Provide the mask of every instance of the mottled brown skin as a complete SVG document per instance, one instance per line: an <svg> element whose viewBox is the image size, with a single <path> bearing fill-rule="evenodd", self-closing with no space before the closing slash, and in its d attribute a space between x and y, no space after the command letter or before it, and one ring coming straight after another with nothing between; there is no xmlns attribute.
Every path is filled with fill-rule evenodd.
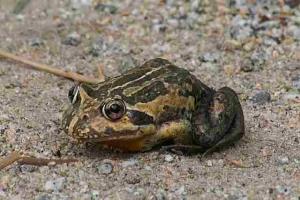
<svg viewBox="0 0 300 200"><path fill-rule="evenodd" d="M73 103L65 113L63 119L64 130L70 135L78 140L99 143L117 149L128 151L144 151L149 150L158 145L167 142L172 143L168 148L191 152L210 152L231 144L241 138L244 133L244 122L242 109L236 94L232 89L225 87L217 91L208 87L186 70L178 67L163 59L157 58L146 62L141 66L128 71L122 75L98 84L81 84L70 92ZM108 107L108 102L116 102L124 106ZM107 113L112 116L118 119L111 119L107 117ZM125 109L120 111L121 107Z"/></svg>

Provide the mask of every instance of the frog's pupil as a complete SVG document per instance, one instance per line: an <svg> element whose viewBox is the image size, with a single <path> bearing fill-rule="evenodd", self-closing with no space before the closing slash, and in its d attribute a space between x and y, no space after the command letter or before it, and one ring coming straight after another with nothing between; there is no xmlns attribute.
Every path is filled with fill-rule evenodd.
<svg viewBox="0 0 300 200"><path fill-rule="evenodd" d="M110 111L114 113L117 113L121 111L121 106L118 104L112 104L110 108Z"/></svg>

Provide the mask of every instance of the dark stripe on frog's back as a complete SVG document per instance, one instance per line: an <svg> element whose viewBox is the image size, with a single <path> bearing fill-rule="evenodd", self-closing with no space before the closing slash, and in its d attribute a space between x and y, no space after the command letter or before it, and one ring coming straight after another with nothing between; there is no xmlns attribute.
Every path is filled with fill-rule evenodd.
<svg viewBox="0 0 300 200"><path fill-rule="evenodd" d="M123 92L121 96L126 102L132 105L136 104L137 103L145 103L151 101L155 99L159 96L162 95L162 96L168 93L168 91L163 82L155 80L151 81L147 84L142 86L135 91L132 91L130 95L127 95ZM114 93L117 94L121 94L122 90L115 90ZM131 88L126 88L129 89Z"/></svg>
<svg viewBox="0 0 300 200"><path fill-rule="evenodd" d="M128 83L128 82L132 82L132 84L140 84L140 80L139 82L135 81L137 80L144 75L148 73L152 73L149 75L141 80L147 81L159 76L165 73L167 69L167 66L172 64L168 61L160 58L155 58L157 59L152 59L146 62L142 65L140 67L136 67L125 72L124 74L114 78L113 82L111 86L113 88L115 87L124 85Z"/></svg>

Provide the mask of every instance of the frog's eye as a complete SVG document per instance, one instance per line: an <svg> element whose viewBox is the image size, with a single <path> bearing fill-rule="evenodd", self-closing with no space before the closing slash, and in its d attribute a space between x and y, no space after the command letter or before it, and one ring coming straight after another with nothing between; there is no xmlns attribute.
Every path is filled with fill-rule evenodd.
<svg viewBox="0 0 300 200"><path fill-rule="evenodd" d="M116 120L121 118L126 112L126 107L123 101L118 99L116 100L111 100L105 103L102 108L102 113L107 119L112 120Z"/></svg>
<svg viewBox="0 0 300 200"><path fill-rule="evenodd" d="M71 87L68 93L68 97L71 103L73 104L78 100L79 96L79 87L74 85L74 86Z"/></svg>

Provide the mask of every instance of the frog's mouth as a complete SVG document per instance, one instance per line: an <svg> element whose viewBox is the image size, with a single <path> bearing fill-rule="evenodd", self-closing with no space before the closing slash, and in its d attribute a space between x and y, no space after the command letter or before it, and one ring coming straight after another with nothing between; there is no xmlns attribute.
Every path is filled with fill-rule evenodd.
<svg viewBox="0 0 300 200"><path fill-rule="evenodd" d="M156 133L156 129L154 125L147 125L145 126L140 126L135 128L137 129L115 131L114 129L110 128L106 128L103 134L99 135L96 133L90 135L94 135L94 137L92 138L88 138L87 141L92 142L99 142L118 141L123 141L136 140L144 138L152 135Z"/></svg>
<svg viewBox="0 0 300 200"><path fill-rule="evenodd" d="M155 127L152 125L148 125L146 126L140 127L136 130L124 130L120 131L108 130L108 132L97 135L92 135L95 137L91 138L91 137L83 140L85 141L93 143L99 143L107 147L111 147L119 150L133 152L146 150L150 148L149 143L148 145L147 139L152 137L155 133ZM109 135L106 134L111 134Z"/></svg>
<svg viewBox="0 0 300 200"><path fill-rule="evenodd" d="M134 140L143 138L145 136L133 134L132 135L126 134L125 136L123 132L122 136L120 133L120 135L112 136L107 136L99 138L90 138L86 140L89 142L101 142L99 143L104 142L113 141L130 140Z"/></svg>

